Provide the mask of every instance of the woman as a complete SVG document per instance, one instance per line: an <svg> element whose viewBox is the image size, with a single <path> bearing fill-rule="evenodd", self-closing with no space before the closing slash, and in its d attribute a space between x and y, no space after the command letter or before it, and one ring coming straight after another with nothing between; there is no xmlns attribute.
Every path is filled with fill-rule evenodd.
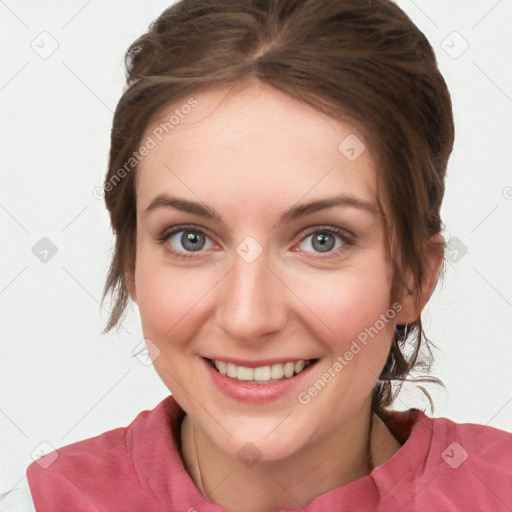
<svg viewBox="0 0 512 512"><path fill-rule="evenodd" d="M130 298L138 305L148 351L158 373L172 394L151 411L143 411L130 425L61 448L28 466L27 477L36 511L220 510L254 512L289 510L509 510L512 506L512 435L490 427L430 418L416 408L400 414L389 409L401 383L418 364L421 346L427 347L420 315L435 286L444 260L440 213L447 162L454 140L450 97L428 41L397 6L387 0L266 0L182 0L167 10L127 52L128 87L118 105L113 122L109 168L103 189L117 241L105 292L114 294L115 306L106 330L118 326Z"/></svg>

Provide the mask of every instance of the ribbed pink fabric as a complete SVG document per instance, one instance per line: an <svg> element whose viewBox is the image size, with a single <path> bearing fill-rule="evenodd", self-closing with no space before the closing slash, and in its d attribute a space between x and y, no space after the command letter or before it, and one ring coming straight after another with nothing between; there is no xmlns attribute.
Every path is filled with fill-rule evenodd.
<svg viewBox="0 0 512 512"><path fill-rule="evenodd" d="M383 419L403 445L394 456L367 476L321 495L308 504L297 504L296 511L321 512L410 512L455 512L510 512L512 508L512 434L490 427L473 424L458 424L444 418L430 418L415 408L403 413L393 413ZM205 501L183 466L179 451L181 419L184 413L171 395L152 410L141 412L129 426L108 431L98 436L56 449L58 458L45 470L35 461L27 469L27 477L37 512L196 512L217 512L225 509Z"/></svg>

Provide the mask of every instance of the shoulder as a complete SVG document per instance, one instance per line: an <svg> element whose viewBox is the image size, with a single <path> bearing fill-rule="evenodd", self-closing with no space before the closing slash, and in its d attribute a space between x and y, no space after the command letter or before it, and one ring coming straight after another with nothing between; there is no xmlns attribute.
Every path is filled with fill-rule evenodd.
<svg viewBox="0 0 512 512"><path fill-rule="evenodd" d="M512 471L512 433L485 425L470 423L459 423L444 417L433 418L426 415L423 411L416 409L410 409L406 411L388 411L383 417L386 424L395 436L403 445L407 440L408 444L419 442L430 444L429 455L442 454L441 461L453 457L463 457L465 451L470 455L474 463L486 461L490 458L503 469Z"/></svg>
<svg viewBox="0 0 512 512"><path fill-rule="evenodd" d="M179 417L181 410L171 395L153 409L140 412L128 426L114 429L93 437L64 446L41 456L29 465L26 472L28 481L36 507L41 510L61 510L57 504L64 510L68 507L77 510L86 509L93 500L104 500L103 506L110 510L109 500L116 500L116 506L120 506L124 499L132 506L137 495L141 493L141 501L148 500L143 494L145 468L151 465L151 459L155 451L161 449L163 442L171 443L173 425ZM106 493L106 489L116 489L115 497Z"/></svg>
<svg viewBox="0 0 512 512"><path fill-rule="evenodd" d="M443 504L447 510L491 510L495 511L510 510L512 506L512 434L508 432L489 426L471 423L458 423L447 418L428 418L423 412L417 419L431 429L430 444L422 478L425 487L422 491L424 500Z"/></svg>
<svg viewBox="0 0 512 512"><path fill-rule="evenodd" d="M385 411L383 420L401 445L395 455L372 473L372 478L380 492L379 511L412 510L419 511L436 509L446 512L474 511L479 510L503 512L512 510L512 434L489 426L470 423L458 423L447 418L431 418L417 408L404 411Z"/></svg>
<svg viewBox="0 0 512 512"><path fill-rule="evenodd" d="M500 470L512 477L512 433L507 432L490 426L471 423L458 423L446 418L429 418L433 428L432 445L435 452L440 452L442 460L452 467L463 464L467 460L471 460L471 464L475 466L484 466L490 463L496 470Z"/></svg>

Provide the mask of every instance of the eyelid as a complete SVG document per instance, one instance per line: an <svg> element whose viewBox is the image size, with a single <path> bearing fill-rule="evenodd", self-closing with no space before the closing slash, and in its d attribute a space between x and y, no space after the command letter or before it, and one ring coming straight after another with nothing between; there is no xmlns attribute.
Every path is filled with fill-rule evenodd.
<svg viewBox="0 0 512 512"><path fill-rule="evenodd" d="M160 235L157 238L158 241L163 242L167 240L171 236L181 231L189 231L198 232L204 234L212 239L212 237L208 229L198 225L194 224L178 224L180 225L175 225L169 228L164 229Z"/></svg>
<svg viewBox="0 0 512 512"><path fill-rule="evenodd" d="M347 243L355 243L357 237L351 232L343 228L338 227L330 225L315 225L302 231L300 235L299 242L305 238L313 233L320 232L328 232L337 235L343 239Z"/></svg>
<svg viewBox="0 0 512 512"><path fill-rule="evenodd" d="M320 255L313 258L322 259L333 257L338 254L347 245L355 245L357 237L352 233L346 229L330 225L314 225L302 230L293 242L293 246L297 245L313 233L322 232L330 233L339 237L343 242L343 246L334 251L325 253L325 256L321 256L322 252L317 253L309 251L302 252ZM214 244L219 245L211 235L208 229L195 224L179 224L163 230L162 234L157 237L157 241L162 244L168 241L170 237L182 231L187 231L200 233L208 237ZM194 254L200 255L205 250L193 251L178 251L167 248L170 253L181 258L194 258Z"/></svg>
<svg viewBox="0 0 512 512"><path fill-rule="evenodd" d="M175 258L183 260L188 260L197 259L196 253L200 257L205 250L193 251L182 251L171 248L167 243L171 237L177 233L184 231L199 233L204 235L211 240L214 245L218 245L210 234L208 229L194 224L181 224L179 225L175 225L167 229L164 229L160 235L156 239L158 243L162 245L166 244L165 250Z"/></svg>
<svg viewBox="0 0 512 512"><path fill-rule="evenodd" d="M298 249L292 249L293 252L302 252L305 257L318 262L323 261L327 261L331 259L340 258L352 247L356 246L357 242L357 237L349 231L340 227L329 225L315 225L302 231L299 236L298 240L294 243L294 247L306 240L312 233L328 233L341 239L342 245L334 250L325 252L305 251L301 251Z"/></svg>

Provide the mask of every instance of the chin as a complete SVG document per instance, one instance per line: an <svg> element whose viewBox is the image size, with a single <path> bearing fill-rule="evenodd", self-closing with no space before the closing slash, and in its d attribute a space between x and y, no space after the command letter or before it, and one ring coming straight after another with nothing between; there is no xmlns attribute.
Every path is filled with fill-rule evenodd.
<svg viewBox="0 0 512 512"><path fill-rule="evenodd" d="M283 414L279 417L253 419L249 418L244 422L240 422L239 418L231 421L221 420L231 436L227 435L225 431L217 425L216 432L209 430L210 426L205 427L215 445L229 456L238 459L244 464L248 459L250 463L281 460L291 456L302 449L307 442L309 435L306 429L300 427L299 423L291 415L283 421ZM228 427L231 422L233 428Z"/></svg>

